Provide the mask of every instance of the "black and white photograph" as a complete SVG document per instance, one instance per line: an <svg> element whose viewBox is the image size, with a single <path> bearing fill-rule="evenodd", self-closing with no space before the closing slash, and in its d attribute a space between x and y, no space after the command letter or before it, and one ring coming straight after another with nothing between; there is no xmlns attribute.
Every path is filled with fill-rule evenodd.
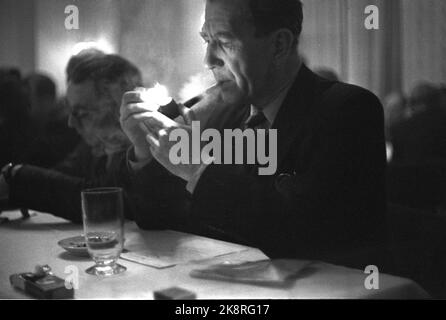
<svg viewBox="0 0 446 320"><path fill-rule="evenodd" d="M446 300L446 0L0 0L0 300L177 300L158 307L161 314L175 318L270 318L282 309L273 302L315 300Z"/></svg>

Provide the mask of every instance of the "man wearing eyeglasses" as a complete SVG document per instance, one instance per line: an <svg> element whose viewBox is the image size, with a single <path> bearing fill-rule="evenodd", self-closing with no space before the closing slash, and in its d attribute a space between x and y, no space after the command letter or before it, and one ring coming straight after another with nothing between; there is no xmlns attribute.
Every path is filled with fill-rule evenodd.
<svg viewBox="0 0 446 320"><path fill-rule="evenodd" d="M0 179L0 200L7 201L9 206L32 209L50 213L80 223L82 219L80 204L80 192L83 188L119 186L118 174L120 165L130 142L120 127L119 118L119 108L123 93L143 84L140 72L132 63L117 55L108 55L100 53L88 54L82 54L72 58L67 69L67 78L68 84L66 98L68 106L71 110L68 125L76 130L82 138L83 142L63 161L51 170L41 168L24 164L9 164L4 167Z"/></svg>

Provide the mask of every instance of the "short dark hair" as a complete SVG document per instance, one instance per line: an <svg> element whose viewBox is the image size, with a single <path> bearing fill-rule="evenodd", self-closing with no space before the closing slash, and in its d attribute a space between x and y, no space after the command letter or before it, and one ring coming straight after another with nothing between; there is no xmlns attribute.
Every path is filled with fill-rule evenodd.
<svg viewBox="0 0 446 320"><path fill-rule="evenodd" d="M29 116L30 104L29 96L24 87L21 73L19 69L7 67L9 68L0 68L0 118L5 118L10 124L24 121Z"/></svg>
<svg viewBox="0 0 446 320"><path fill-rule="evenodd" d="M77 62L70 71L67 76L67 81L77 85L89 81L93 81L97 96L110 98L110 108L119 120L119 108L123 94L128 91L132 90L136 87L141 87L143 86L141 73L137 67L130 62L119 55L109 54L92 54L84 57ZM117 88L113 85L118 85L119 91L117 93Z"/></svg>
<svg viewBox="0 0 446 320"><path fill-rule="evenodd" d="M45 98L56 99L56 85L54 81L48 76L43 74L37 73L31 73L25 77L24 82L27 89L34 93L38 98Z"/></svg>
<svg viewBox="0 0 446 320"><path fill-rule="evenodd" d="M85 60L91 59L92 57L100 55L101 56L105 55L106 54L102 51L98 49L94 48L88 48L90 49L85 49L81 51L77 54L72 56L71 57L68 62L65 72L66 72L67 82L70 79L74 69L77 65L78 64Z"/></svg>
<svg viewBox="0 0 446 320"><path fill-rule="evenodd" d="M141 73L136 66L119 55L109 54L105 54L103 55L93 55L81 60L76 64L68 75L68 81L77 84L90 80L94 82L97 88L99 88L99 84L104 81L111 83L119 83L122 90L127 91L131 90L138 86L142 86L142 78Z"/></svg>
<svg viewBox="0 0 446 320"><path fill-rule="evenodd" d="M409 97L409 102L412 107L419 105L425 105L429 110L436 109L441 106L441 91L440 87L436 84L428 82L419 82L412 90Z"/></svg>
<svg viewBox="0 0 446 320"><path fill-rule="evenodd" d="M296 39L296 43L302 31L303 17L303 6L301 0L249 0L249 8L250 8L256 30L257 36L264 36L282 28L290 30Z"/></svg>

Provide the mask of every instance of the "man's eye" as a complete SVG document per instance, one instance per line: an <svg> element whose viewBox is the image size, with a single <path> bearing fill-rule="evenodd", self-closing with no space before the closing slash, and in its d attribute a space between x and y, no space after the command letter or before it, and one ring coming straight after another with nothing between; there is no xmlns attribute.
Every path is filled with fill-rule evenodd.
<svg viewBox="0 0 446 320"><path fill-rule="evenodd" d="M232 42L228 42L220 41L219 44L221 47L226 49L233 50L234 48L234 46Z"/></svg>

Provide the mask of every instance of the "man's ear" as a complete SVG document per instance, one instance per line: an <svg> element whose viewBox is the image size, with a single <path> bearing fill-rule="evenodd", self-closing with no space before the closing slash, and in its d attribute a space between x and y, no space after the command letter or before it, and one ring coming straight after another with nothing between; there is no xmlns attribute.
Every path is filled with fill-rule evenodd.
<svg viewBox="0 0 446 320"><path fill-rule="evenodd" d="M294 50L295 42L295 38L291 31L287 29L283 28L278 30L274 32L273 36L274 46L274 60L276 64L282 64L285 60L290 54Z"/></svg>

